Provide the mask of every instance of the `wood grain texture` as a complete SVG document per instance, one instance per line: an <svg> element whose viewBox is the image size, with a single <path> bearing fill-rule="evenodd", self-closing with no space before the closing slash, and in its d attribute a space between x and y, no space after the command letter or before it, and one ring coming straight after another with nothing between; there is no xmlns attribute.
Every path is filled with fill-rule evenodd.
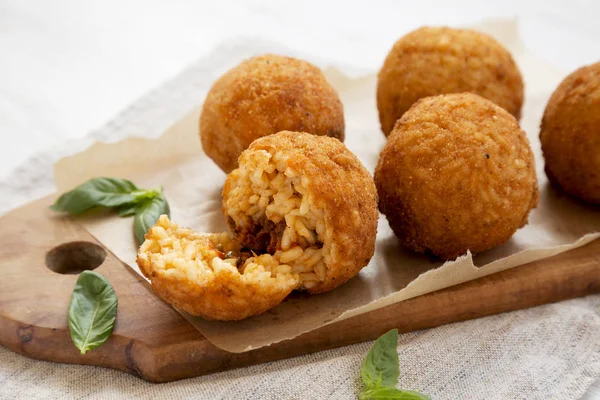
<svg viewBox="0 0 600 400"><path fill-rule="evenodd" d="M95 270L107 277L113 286L119 298L117 321L113 335L104 345L82 356L71 342L67 324L68 303L77 278L77 274L58 274L45 266L46 253L58 245L75 241L84 241L99 244L93 237L70 219L56 216L46 208L54 199L50 197L29 204L0 218L0 264L2 271L0 282L0 344L29 357L59 362L103 366L127 372L153 382L165 382L243 366L286 358L372 339L396 326L402 333L600 292L600 240L573 251L392 305L376 311L350 318L271 346L240 354L229 353L215 347L170 307L153 294L144 280L108 252L103 263Z"/></svg>

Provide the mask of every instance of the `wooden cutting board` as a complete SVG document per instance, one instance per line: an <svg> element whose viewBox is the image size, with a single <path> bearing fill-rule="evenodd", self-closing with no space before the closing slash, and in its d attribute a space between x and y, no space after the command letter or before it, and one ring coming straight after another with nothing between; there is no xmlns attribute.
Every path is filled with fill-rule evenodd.
<svg viewBox="0 0 600 400"><path fill-rule="evenodd" d="M373 339L395 327L402 333L600 292L600 239L570 252L402 302L336 323L271 346L240 354L229 353L215 347L174 310L154 295L145 281L102 247L90 234L70 219L56 216L47 208L54 198L48 197L29 204L0 218L0 344L28 357L59 362L102 366L127 372L153 382L164 382L201 375L223 370L286 358ZM78 271L93 266L111 282L119 298L117 322L112 336L104 345L82 356L71 342L67 324L67 309Z"/></svg>

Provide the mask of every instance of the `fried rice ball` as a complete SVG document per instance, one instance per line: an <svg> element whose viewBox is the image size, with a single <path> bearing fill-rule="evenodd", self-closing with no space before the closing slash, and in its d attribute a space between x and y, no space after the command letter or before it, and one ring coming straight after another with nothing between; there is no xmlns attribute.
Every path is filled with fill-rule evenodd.
<svg viewBox="0 0 600 400"><path fill-rule="evenodd" d="M233 233L199 234L179 227L163 216L149 232L138 253L138 263L142 272L151 280L152 287L165 301L191 314L218 320L237 320L263 312L277 305L293 290L305 290L313 294L331 290L354 276L367 264L374 253L378 214L376 189L372 178L354 154L336 139L295 132L281 132L257 140L240 156L239 167L228 175L223 191L223 212Z"/></svg>
<svg viewBox="0 0 600 400"><path fill-rule="evenodd" d="M428 97L420 100L408 110L396 124L381 154L375 173L375 181L379 195L379 208L386 216L392 229L403 245L417 252L435 255L444 259L453 259L469 251L473 253L481 252L507 241L516 230L526 224L530 210L537 205L538 191L533 154L526 136L513 116L492 102L474 94L464 93Z"/></svg>
<svg viewBox="0 0 600 400"><path fill-rule="evenodd" d="M216 81L210 90L203 105L200 120L200 135L204 152L227 174L237 167L238 157L255 139L285 130L311 133L316 135L331 136L343 141L345 128L342 104L336 91L328 82L320 69L305 61L289 57L268 54L248 59L227 72Z"/></svg>
<svg viewBox="0 0 600 400"><path fill-rule="evenodd" d="M545 162L545 171L550 181L569 194L592 204L600 205L600 62L580 68L565 78L552 95L547 105L542 119L540 136Z"/></svg>
<svg viewBox="0 0 600 400"><path fill-rule="evenodd" d="M471 30L442 27L423 27L406 35L396 42L387 57L378 75L377 102L382 130L387 137L392 130L396 121L418 100L424 97L442 94L472 92L492 101L519 119L524 95L524 85L520 72L511 55L503 46L490 36Z"/></svg>

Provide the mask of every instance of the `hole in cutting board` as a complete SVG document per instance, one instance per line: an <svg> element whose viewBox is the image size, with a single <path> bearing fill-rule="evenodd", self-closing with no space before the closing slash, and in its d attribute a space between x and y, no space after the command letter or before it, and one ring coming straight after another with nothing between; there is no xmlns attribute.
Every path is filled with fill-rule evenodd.
<svg viewBox="0 0 600 400"><path fill-rule="evenodd" d="M85 270L93 270L102 264L106 257L106 251L100 246L91 242L81 241L76 241L63 244L56 247L49 251L46 255L46 266L51 270L57 273L64 274L78 274Z"/></svg>

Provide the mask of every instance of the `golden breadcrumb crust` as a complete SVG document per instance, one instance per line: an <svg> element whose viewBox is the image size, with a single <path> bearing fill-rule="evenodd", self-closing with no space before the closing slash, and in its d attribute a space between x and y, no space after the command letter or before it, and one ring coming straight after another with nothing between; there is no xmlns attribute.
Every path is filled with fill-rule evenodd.
<svg viewBox="0 0 600 400"><path fill-rule="evenodd" d="M552 95L546 107L541 126L540 138L545 161L545 170L549 179L567 193L590 203L600 205L600 62L580 68L565 78Z"/></svg>
<svg viewBox="0 0 600 400"><path fill-rule="evenodd" d="M204 103L200 119L200 133L203 149L226 174L236 168L238 157L255 139L284 130L308 132L317 135L325 135L344 140L344 124L343 107L337 93L327 81L320 69L305 61L288 57L267 54L249 59L227 72L216 81L210 90Z"/></svg>
<svg viewBox="0 0 600 400"><path fill-rule="evenodd" d="M524 86L520 72L511 55L504 47L491 37L473 30L432 27L423 27L408 34L397 41L388 55L378 75L377 102L382 131L388 136L396 121L420 98L441 94L468 92L475 93L494 102L519 120L523 101Z"/></svg>
<svg viewBox="0 0 600 400"><path fill-rule="evenodd" d="M516 230L526 224L530 209L537 205L538 193L533 154L526 136L513 116L490 101L469 93L436 96L424 98L411 107L396 124L382 152L375 173L375 181L379 195L379 206L402 244L418 252L429 253L450 260L469 251L476 253L489 249L508 240Z"/></svg>

